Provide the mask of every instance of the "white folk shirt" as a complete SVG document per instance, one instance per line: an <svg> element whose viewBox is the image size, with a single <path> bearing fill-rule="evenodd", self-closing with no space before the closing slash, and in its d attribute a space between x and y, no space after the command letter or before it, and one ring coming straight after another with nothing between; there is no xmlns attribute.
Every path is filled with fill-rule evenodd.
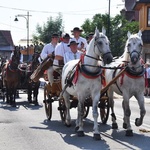
<svg viewBox="0 0 150 150"><path fill-rule="evenodd" d="M80 57L82 53L81 51L77 51L76 53L73 53L71 50L65 53L64 61L64 64L72 60L79 59L80 59Z"/></svg>
<svg viewBox="0 0 150 150"><path fill-rule="evenodd" d="M84 47L82 48L86 49L88 44L87 43L86 39L82 37L79 37L79 39L73 38L70 40L75 40L78 44L79 42L78 47L79 48L81 48L81 43L83 42L84 43Z"/></svg>
<svg viewBox="0 0 150 150"><path fill-rule="evenodd" d="M55 57L56 55L60 56L65 57L65 53L69 51L70 51L70 47L68 47L68 43L61 42L56 46L55 51ZM54 59L54 60L53 64L58 65L58 61Z"/></svg>
<svg viewBox="0 0 150 150"><path fill-rule="evenodd" d="M53 43L48 43L50 44L47 44L44 46L40 56L42 56L40 57L44 60L48 55L53 53L55 51L55 47L57 47L51 44Z"/></svg>

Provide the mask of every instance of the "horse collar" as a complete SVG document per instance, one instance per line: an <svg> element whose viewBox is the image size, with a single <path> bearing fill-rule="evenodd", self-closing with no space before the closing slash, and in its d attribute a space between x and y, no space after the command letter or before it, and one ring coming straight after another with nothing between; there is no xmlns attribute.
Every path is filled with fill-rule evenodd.
<svg viewBox="0 0 150 150"><path fill-rule="evenodd" d="M142 77L143 76L145 72L145 69L142 65L142 70L139 72L134 71L134 70L127 66L126 69L126 74L131 77L134 78Z"/></svg>
<svg viewBox="0 0 150 150"><path fill-rule="evenodd" d="M84 65L80 65L80 68L79 69L82 75L85 77L90 79L94 79L98 77L102 74L102 68L101 70L100 66L96 72L91 72L86 69Z"/></svg>

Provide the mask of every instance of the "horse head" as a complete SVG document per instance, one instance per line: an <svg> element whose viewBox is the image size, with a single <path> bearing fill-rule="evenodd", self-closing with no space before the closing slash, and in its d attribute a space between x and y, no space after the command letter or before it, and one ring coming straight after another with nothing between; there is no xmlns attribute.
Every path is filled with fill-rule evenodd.
<svg viewBox="0 0 150 150"><path fill-rule="evenodd" d="M91 44L91 42L93 43L94 47L94 51L97 56L103 59L104 64L108 64L112 62L113 57L111 53L109 43L110 43L106 35L105 36L106 32L106 31L104 27L103 26L101 34L97 28L96 27L95 33L93 38L89 44Z"/></svg>
<svg viewBox="0 0 150 150"><path fill-rule="evenodd" d="M17 66L18 66L18 65L20 62L20 55L21 57L20 47L16 46L15 47L12 58L12 63Z"/></svg>
<svg viewBox="0 0 150 150"><path fill-rule="evenodd" d="M128 31L127 37L128 35L128 41L127 39L126 45L127 51L130 57L131 61L132 64L136 64L140 59L141 54L143 45L142 37L141 39L142 33L140 29L139 32L136 34L132 34Z"/></svg>
<svg viewBox="0 0 150 150"><path fill-rule="evenodd" d="M40 53L36 52L35 52L32 57L32 62L31 63L32 67L32 71L34 71L37 67L39 64L39 59Z"/></svg>

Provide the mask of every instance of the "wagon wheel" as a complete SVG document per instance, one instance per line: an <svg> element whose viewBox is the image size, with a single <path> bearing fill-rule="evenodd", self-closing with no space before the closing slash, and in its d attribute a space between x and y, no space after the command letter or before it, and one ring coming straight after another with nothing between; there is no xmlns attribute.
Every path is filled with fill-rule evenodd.
<svg viewBox="0 0 150 150"><path fill-rule="evenodd" d="M63 123L65 123L66 117L66 109L65 102L63 98L60 98L59 101L59 105L58 109L60 112L60 116Z"/></svg>
<svg viewBox="0 0 150 150"><path fill-rule="evenodd" d="M103 124L106 124L107 121L109 116L109 99L107 95L107 91L100 99L99 107L100 109L100 114L101 120Z"/></svg>
<svg viewBox="0 0 150 150"><path fill-rule="evenodd" d="M84 119L88 116L89 110L89 106L84 106L84 113L83 117Z"/></svg>
<svg viewBox="0 0 150 150"><path fill-rule="evenodd" d="M43 100L45 107L45 112L48 120L50 120L52 116L52 103L50 93L48 86L48 84L45 84L44 89L44 102Z"/></svg>

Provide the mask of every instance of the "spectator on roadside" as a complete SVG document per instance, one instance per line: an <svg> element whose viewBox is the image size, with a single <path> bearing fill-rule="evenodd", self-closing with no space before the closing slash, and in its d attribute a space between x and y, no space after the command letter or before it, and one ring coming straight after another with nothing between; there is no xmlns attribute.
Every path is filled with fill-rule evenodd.
<svg viewBox="0 0 150 150"><path fill-rule="evenodd" d="M79 42L78 44L75 40L71 40L68 46L69 48L70 46L70 51L68 51L65 53L64 62L65 63L66 63L72 60L79 59L80 59L80 57L82 53L82 52L78 50L78 46Z"/></svg>
<svg viewBox="0 0 150 150"><path fill-rule="evenodd" d="M73 40L75 40L78 44L79 42L78 46L78 50L82 51L82 52L86 50L87 44L87 43L86 39L80 36L82 31L83 31L83 30L77 27L76 27L72 30L71 31L74 36L72 39Z"/></svg>
<svg viewBox="0 0 150 150"><path fill-rule="evenodd" d="M148 73L148 64L146 62L144 66L145 68L145 76L144 74L145 82L145 87L144 96L147 96L148 94L148 81L147 77Z"/></svg>
<svg viewBox="0 0 150 150"><path fill-rule="evenodd" d="M55 49L58 43L59 39L58 33L57 35L56 33L52 35L51 42L47 44L44 46L40 55L40 56L42 59L43 60L47 58L48 57L54 57ZM47 69L48 80L52 87L53 81L53 66L50 66L48 70Z"/></svg>
<svg viewBox="0 0 150 150"><path fill-rule="evenodd" d="M146 68L146 70L147 82L146 89L145 89L147 93L144 93L148 95L146 96L150 96L150 68L148 64L145 68Z"/></svg>

